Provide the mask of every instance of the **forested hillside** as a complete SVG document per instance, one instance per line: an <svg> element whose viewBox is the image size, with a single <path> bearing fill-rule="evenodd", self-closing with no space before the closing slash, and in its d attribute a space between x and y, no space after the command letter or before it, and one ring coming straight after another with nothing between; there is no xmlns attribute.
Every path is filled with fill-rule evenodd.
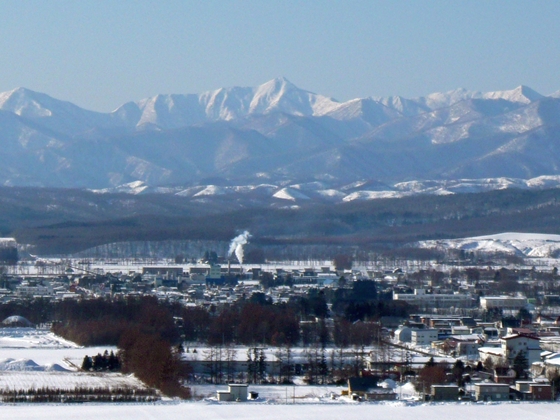
<svg viewBox="0 0 560 420"><path fill-rule="evenodd" d="M238 202L228 197L217 198L211 201L194 202L179 196L159 194L132 196L124 194L98 194L78 190L18 188L0 188L2 211L0 215L0 230L2 235L15 237L20 244L32 244L36 253L44 254L64 254L73 253L106 243L134 241L191 240L229 241L241 230L249 230L252 235L251 244L262 248L311 245L334 246L360 246L364 249L389 249L418 240L470 236L509 231L551 233L560 233L560 189L533 191L511 189L475 194L459 194L444 196L420 196L336 204L310 203L288 208L274 208Z"/></svg>

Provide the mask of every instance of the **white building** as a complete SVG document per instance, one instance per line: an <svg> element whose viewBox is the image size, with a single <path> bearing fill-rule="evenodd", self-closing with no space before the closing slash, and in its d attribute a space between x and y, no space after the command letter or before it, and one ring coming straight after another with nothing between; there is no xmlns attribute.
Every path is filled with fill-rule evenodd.
<svg viewBox="0 0 560 420"><path fill-rule="evenodd" d="M528 360L529 365L540 360L540 354L542 350L540 346L540 341L538 337L522 334L513 334L502 337L501 342L504 349L504 355L511 364L514 358L521 352L524 352L525 356Z"/></svg>
<svg viewBox="0 0 560 420"><path fill-rule="evenodd" d="M412 329L411 334L411 340L412 344L420 346L429 346L434 341L438 340L438 329Z"/></svg>
<svg viewBox="0 0 560 420"><path fill-rule="evenodd" d="M248 384L228 384L228 391L217 391L217 397L218 401L248 401Z"/></svg>
<svg viewBox="0 0 560 420"><path fill-rule="evenodd" d="M479 355L481 360L483 361L489 356L495 364L505 361L511 365L516 356L522 351L527 359L529 366L533 363L540 361L541 348L539 338L534 336L523 334L513 334L502 337L500 340L500 347L483 347L479 348Z"/></svg>
<svg viewBox="0 0 560 420"><path fill-rule="evenodd" d="M468 308L473 306L473 299L470 293L464 294L427 294L424 289L415 289L413 294L394 293L393 298L395 300L399 300L404 301L412 305L422 307L432 307L436 308L447 307L453 307Z"/></svg>
<svg viewBox="0 0 560 420"><path fill-rule="evenodd" d="M489 296L485 297L480 297L480 307L485 310L496 308L501 309L510 309L512 310L524 308L527 304L527 298L522 296L521 297L503 296Z"/></svg>

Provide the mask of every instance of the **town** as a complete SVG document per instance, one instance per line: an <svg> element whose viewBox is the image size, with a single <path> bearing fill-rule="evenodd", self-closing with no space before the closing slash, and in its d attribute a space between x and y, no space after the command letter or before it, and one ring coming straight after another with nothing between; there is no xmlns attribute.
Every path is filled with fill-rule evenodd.
<svg viewBox="0 0 560 420"><path fill-rule="evenodd" d="M233 256L220 257L211 250L193 262L177 257L162 261L22 258L18 261L15 239L2 239L1 312L6 320L3 326L42 326L70 339L77 336L59 319L48 319L49 309L37 314L31 301L49 305L90 302L127 302L149 298L173 309L172 332L168 337L168 343L179 360L181 386L188 390L229 384L231 392L221 389L216 395L217 400L257 398L259 393L246 391L248 385L337 385L339 393L333 392L332 397L363 401L407 399L442 401L467 401L554 400L560 389L560 276L556 267L506 264L493 266L436 265L432 262L386 267L354 264L349 255L336 255L332 261L282 262L243 265ZM83 343L121 345L116 341L90 338Z"/></svg>

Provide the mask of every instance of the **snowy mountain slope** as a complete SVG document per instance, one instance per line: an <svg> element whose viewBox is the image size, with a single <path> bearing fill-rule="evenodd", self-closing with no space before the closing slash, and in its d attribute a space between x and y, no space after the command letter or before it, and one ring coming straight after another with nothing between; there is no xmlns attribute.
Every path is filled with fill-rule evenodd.
<svg viewBox="0 0 560 420"><path fill-rule="evenodd" d="M482 99L502 99L510 102L528 104L545 98L546 97L526 86L521 85L516 88L512 90L504 91L489 92L481 95Z"/></svg>
<svg viewBox="0 0 560 420"><path fill-rule="evenodd" d="M404 181L432 179L437 180L500 178L504 177L525 179L560 175L560 151L557 140L560 133L560 98L544 96L525 86L506 91L482 93L462 89L411 99L399 97L355 99L341 102L299 88L284 78L277 78L256 87L232 87L196 94L159 95L123 105L111 113L98 113L22 88L0 94L0 184L75 187L103 190L121 186L126 191L145 193L163 185L174 193L208 177L223 177L234 185L254 185L263 176L272 184L330 179L333 185L325 185L321 190L336 190L338 186L366 179L392 184ZM380 196L359 188L357 199ZM443 187L433 190L446 195L460 190ZM340 194L313 192L312 197L336 197Z"/></svg>
<svg viewBox="0 0 560 420"><path fill-rule="evenodd" d="M468 238L448 240L435 240L418 242L417 246L421 248L436 249L452 249L461 250L469 252L479 252L488 254L495 253L501 253L529 257L557 257L560 253L560 235L554 235L512 232L499 234Z"/></svg>
<svg viewBox="0 0 560 420"><path fill-rule="evenodd" d="M376 97L372 99L398 111L405 116L413 116L451 106L460 102L474 99L493 100L506 100L504 101L520 104L528 104L546 97L528 87L522 85L512 90L487 92L485 93L474 91L469 91L462 88L442 93L433 93L423 97L408 99L397 96L391 97ZM550 95L550 97L559 97L558 93Z"/></svg>
<svg viewBox="0 0 560 420"><path fill-rule="evenodd" d="M117 128L119 124L115 122L111 114L101 113L83 109L69 102L55 99L45 94L36 92L21 87L8 92L0 93L0 110L11 112L25 119L38 124L43 127L58 133L72 136L81 134L89 130L106 128Z"/></svg>
<svg viewBox="0 0 560 420"><path fill-rule="evenodd" d="M296 189L292 188L282 188L273 195L273 197L278 199L292 201L305 200L309 200L309 197Z"/></svg>
<svg viewBox="0 0 560 420"><path fill-rule="evenodd" d="M277 78L254 88L235 87L231 88L224 88L196 95L160 95L133 103L128 103L113 111L128 127L169 129L207 122L224 120L228 121L240 119L253 115L263 115L278 112L300 116L323 115L336 106L337 102L329 98L299 89L285 78Z"/></svg>
<svg viewBox="0 0 560 420"><path fill-rule="evenodd" d="M365 99L356 99L340 104L327 112L323 114L337 120L346 121L350 121L361 120L371 128L376 127L391 120L402 117L404 115L397 110L389 107L382 103L369 98Z"/></svg>

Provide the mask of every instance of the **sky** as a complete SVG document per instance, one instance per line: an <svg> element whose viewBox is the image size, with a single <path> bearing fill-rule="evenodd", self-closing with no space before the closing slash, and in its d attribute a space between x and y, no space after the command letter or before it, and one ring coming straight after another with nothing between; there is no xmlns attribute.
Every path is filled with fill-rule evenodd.
<svg viewBox="0 0 560 420"><path fill-rule="evenodd" d="M487 91L512 89L523 84L545 95L560 90L560 26L557 22L560 11L560 2L549 0L387 0L301 1L287 0L164 0L0 0L1 23L0 28L0 91L24 87L66 100L88 109L107 112L126 102L164 93L197 93L222 87L255 86L282 75L300 88L342 100L359 97L396 95L415 97L462 87L470 90Z"/></svg>

